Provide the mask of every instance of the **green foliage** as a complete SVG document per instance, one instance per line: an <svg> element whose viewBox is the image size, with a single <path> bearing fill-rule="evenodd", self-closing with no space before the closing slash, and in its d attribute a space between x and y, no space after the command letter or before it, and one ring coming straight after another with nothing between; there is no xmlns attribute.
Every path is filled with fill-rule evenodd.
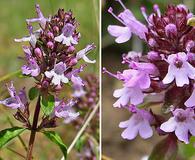
<svg viewBox="0 0 195 160"><path fill-rule="evenodd" d="M178 147L177 142L174 138L173 140L172 137L168 136L168 137L159 142L154 148L150 156L149 155L149 160L175 160L177 155Z"/></svg>
<svg viewBox="0 0 195 160"><path fill-rule="evenodd" d="M195 139L195 137L192 137L190 141L190 144L181 144L179 150L180 153L182 157L187 158L185 159L189 159L195 155L194 149L195 151L194 147Z"/></svg>
<svg viewBox="0 0 195 160"><path fill-rule="evenodd" d="M55 99L53 95L49 94L50 95L41 96L41 109L43 110L44 114L49 115L52 113L55 105Z"/></svg>
<svg viewBox="0 0 195 160"><path fill-rule="evenodd" d="M0 131L0 148L2 148L4 146L10 141L19 135L25 130L26 130L25 128L17 127L12 127L14 128L10 128Z"/></svg>
<svg viewBox="0 0 195 160"><path fill-rule="evenodd" d="M84 146L86 142L86 136L84 135L82 136L78 139L78 140L75 145L76 150L78 150L80 152Z"/></svg>
<svg viewBox="0 0 195 160"><path fill-rule="evenodd" d="M29 91L28 96L29 94L29 99L32 100L36 98L36 96L37 98L39 94L39 90L35 87L32 87Z"/></svg>
<svg viewBox="0 0 195 160"><path fill-rule="evenodd" d="M66 145L65 145L60 137L56 132L52 131L44 131L43 134L49 139L57 145L58 145L58 146L61 150L64 156L65 160L66 160L67 156L67 149Z"/></svg>

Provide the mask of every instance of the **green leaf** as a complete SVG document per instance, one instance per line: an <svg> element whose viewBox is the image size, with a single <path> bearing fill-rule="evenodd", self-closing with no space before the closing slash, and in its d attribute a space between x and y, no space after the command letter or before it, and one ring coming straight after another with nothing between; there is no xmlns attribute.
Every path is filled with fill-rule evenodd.
<svg viewBox="0 0 195 160"><path fill-rule="evenodd" d="M1 148L5 145L10 141L19 135L25 130L26 130L25 128L15 127L11 128L10 128L0 131L0 148Z"/></svg>
<svg viewBox="0 0 195 160"><path fill-rule="evenodd" d="M159 142L154 148L150 156L149 155L149 160L175 160L177 155L178 148L177 141L174 136L168 136L168 137Z"/></svg>
<svg viewBox="0 0 195 160"><path fill-rule="evenodd" d="M51 114L54 108L55 103L55 99L53 95L48 95L46 96L41 96L41 109L43 110L44 114L49 115Z"/></svg>
<svg viewBox="0 0 195 160"><path fill-rule="evenodd" d="M36 98L39 94L39 90L35 87L32 87L29 91L29 99L32 100Z"/></svg>
<svg viewBox="0 0 195 160"><path fill-rule="evenodd" d="M67 149L66 145L65 145L60 137L56 132L52 131L44 131L43 134L49 139L53 142L58 145L62 152L64 156L65 160L66 160L67 156Z"/></svg>

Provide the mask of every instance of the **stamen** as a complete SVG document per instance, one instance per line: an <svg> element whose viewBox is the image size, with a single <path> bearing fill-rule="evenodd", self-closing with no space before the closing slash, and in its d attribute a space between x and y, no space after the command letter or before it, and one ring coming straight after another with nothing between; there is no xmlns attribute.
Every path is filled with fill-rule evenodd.
<svg viewBox="0 0 195 160"><path fill-rule="evenodd" d="M111 7L109 7L108 12L115 18L124 25L126 26L124 22L116 15L113 13L113 8Z"/></svg>
<svg viewBox="0 0 195 160"><path fill-rule="evenodd" d="M103 69L103 73L106 73L111 76L118 79L118 76L110 72L104 67L103 67L102 71Z"/></svg>
<svg viewBox="0 0 195 160"><path fill-rule="evenodd" d="M123 8L125 11L127 9L123 2L120 0L114 0L116 1L120 3L120 4Z"/></svg>
<svg viewBox="0 0 195 160"><path fill-rule="evenodd" d="M161 17L161 13L158 5L156 3L153 7L154 11L157 12L158 17Z"/></svg>
<svg viewBox="0 0 195 160"><path fill-rule="evenodd" d="M146 12L146 8L145 7L141 7L140 9L144 18L145 18L145 19L149 24L148 17L148 16Z"/></svg>
<svg viewBox="0 0 195 160"><path fill-rule="evenodd" d="M28 24L28 25L27 27L31 36L33 33L33 26Z"/></svg>

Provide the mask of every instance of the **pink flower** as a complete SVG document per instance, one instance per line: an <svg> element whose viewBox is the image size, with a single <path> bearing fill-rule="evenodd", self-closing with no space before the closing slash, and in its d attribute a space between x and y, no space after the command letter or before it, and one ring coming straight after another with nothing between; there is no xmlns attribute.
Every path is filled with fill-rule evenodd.
<svg viewBox="0 0 195 160"><path fill-rule="evenodd" d="M148 30L146 26L136 19L132 12L128 9L125 9L125 10L118 15L118 16L123 22L126 26L130 28L131 32L138 36L139 36L139 38L144 40L146 39L145 34L146 32L147 34Z"/></svg>
<svg viewBox="0 0 195 160"><path fill-rule="evenodd" d="M195 121L194 117L195 115L193 110L189 108L185 110L183 109L177 109L174 111L173 112L173 117L172 117L167 121L163 123L159 128L165 132L175 132L175 134L180 141L182 141L187 144L189 143L189 131L194 137L195 135Z"/></svg>
<svg viewBox="0 0 195 160"><path fill-rule="evenodd" d="M113 95L115 98L119 98L113 105L114 107L118 107L120 108L121 106L125 106L130 102L132 104L136 105L142 103L144 98L144 94L143 94L141 89L138 87L123 87L125 88L118 89L114 91Z"/></svg>
<svg viewBox="0 0 195 160"><path fill-rule="evenodd" d="M175 78L176 84L178 87L182 87L185 84L189 84L189 78L194 79L195 77L195 68L189 63L188 63L187 59L188 59L187 55L183 52L178 52L180 53L170 55L168 56L168 60L167 60L169 64L168 72L166 76L164 77L163 82L164 84L168 84L172 82Z"/></svg>
<svg viewBox="0 0 195 160"><path fill-rule="evenodd" d="M117 37L115 41L118 43L123 43L128 41L131 37L132 33L133 33L138 36L139 36L140 39L142 39L146 40L145 32L146 34L148 31L147 27L139 21L138 21L130 10L126 8L124 4L123 4L121 0L118 0L118 1L121 5L123 7L124 11L119 14L118 16L113 13L113 9L110 7L108 10L108 12L112 14L116 19L124 25L125 26L109 25L108 27L108 31L112 36Z"/></svg>
<svg viewBox="0 0 195 160"><path fill-rule="evenodd" d="M128 121L120 122L119 127L122 128L126 128L121 135L124 139L126 139L131 140L135 138L138 134L144 139L150 138L153 134L153 131L151 126L150 125L151 122L153 118L151 114L147 111L146 110L142 110L135 108L135 110L133 114Z"/></svg>
<svg viewBox="0 0 195 160"><path fill-rule="evenodd" d="M117 43L122 43L126 42L130 39L132 34L130 29L128 27L124 27L115 25L109 25L108 27L108 31L110 34L111 35L118 38L115 39L116 44Z"/></svg>

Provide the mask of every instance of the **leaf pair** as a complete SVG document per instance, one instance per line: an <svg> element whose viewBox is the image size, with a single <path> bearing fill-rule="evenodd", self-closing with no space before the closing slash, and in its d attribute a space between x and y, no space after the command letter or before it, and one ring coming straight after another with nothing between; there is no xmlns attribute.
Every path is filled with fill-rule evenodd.
<svg viewBox="0 0 195 160"><path fill-rule="evenodd" d="M26 130L27 130L26 128L16 127L12 127L14 128L10 128L0 131L0 149L2 148L9 142L18 136ZM67 154L67 149L66 145L65 145L60 137L56 132L52 131L44 131L43 134L49 139L57 145L58 145L62 152L66 160Z"/></svg>

